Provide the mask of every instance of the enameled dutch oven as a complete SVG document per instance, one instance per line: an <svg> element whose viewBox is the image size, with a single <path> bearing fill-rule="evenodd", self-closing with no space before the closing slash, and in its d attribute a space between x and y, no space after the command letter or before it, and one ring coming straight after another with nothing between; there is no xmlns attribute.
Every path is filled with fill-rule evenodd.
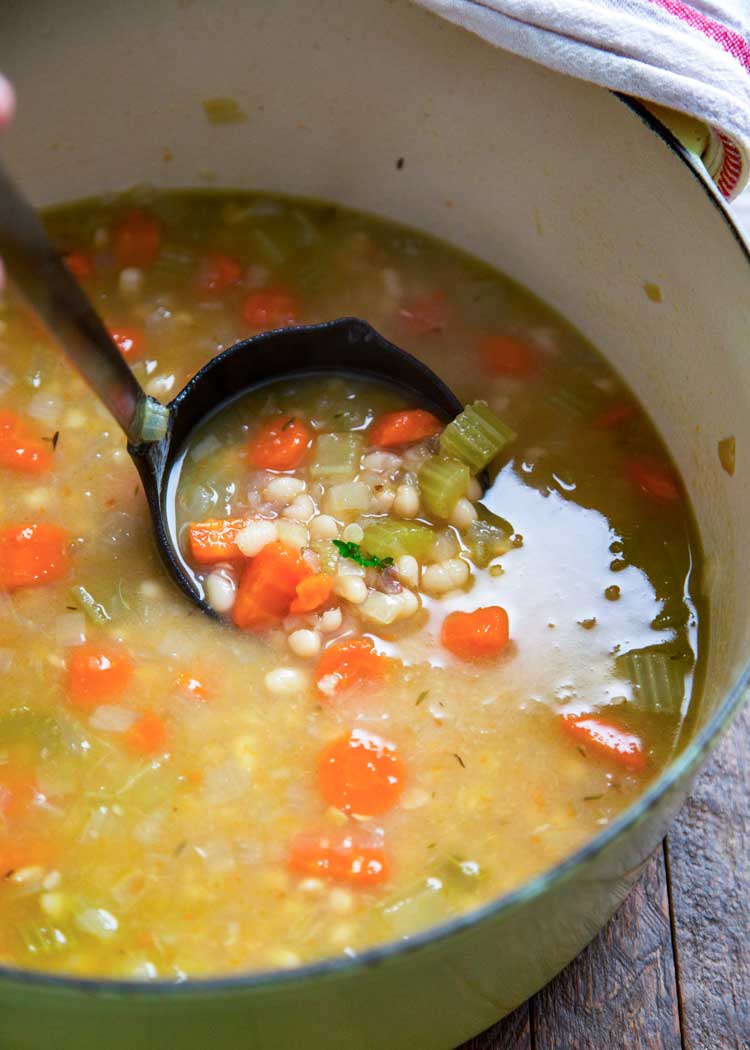
<svg viewBox="0 0 750 1050"><path fill-rule="evenodd" d="M0 65L17 85L20 113L2 149L12 169L40 205L150 183L166 187L203 185L255 188L330 199L432 232L496 265L552 303L607 355L654 416L687 481L705 545L712 616L704 699L694 738L643 798L576 855L502 899L405 942L287 972L162 985L70 979L0 970L0 1047L4 1050L288 1050L447 1050L486 1027L542 986L583 948L623 899L690 787L692 778L742 700L750 674L750 547L742 535L750 516L747 453L750 443L750 258L715 190L683 149L654 120L611 94L511 57L399 0L212 0L34 0L4 0L0 13ZM235 98L245 119L217 126L205 119L204 99ZM738 473L732 478L720 467L716 443L733 434L737 442Z"/></svg>

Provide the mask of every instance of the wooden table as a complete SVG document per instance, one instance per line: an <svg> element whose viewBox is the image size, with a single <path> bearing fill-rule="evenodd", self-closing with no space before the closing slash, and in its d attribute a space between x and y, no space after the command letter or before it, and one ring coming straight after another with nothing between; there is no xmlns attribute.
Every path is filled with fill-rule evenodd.
<svg viewBox="0 0 750 1050"><path fill-rule="evenodd" d="M725 737L664 842L627 900L596 940L550 984L498 1025L466 1044L461 1050L750 1050L750 707L746 707ZM741 225L750 232L750 190L732 207Z"/></svg>

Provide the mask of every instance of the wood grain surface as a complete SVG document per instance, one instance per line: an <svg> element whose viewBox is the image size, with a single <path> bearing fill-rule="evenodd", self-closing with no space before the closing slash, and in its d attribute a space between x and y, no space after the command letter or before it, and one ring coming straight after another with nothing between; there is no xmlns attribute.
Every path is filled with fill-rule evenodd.
<svg viewBox="0 0 750 1050"><path fill-rule="evenodd" d="M655 854L632 893L597 939L554 981L502 1022L466 1044L460 1050L750 1050L750 710L746 707L701 776L662 848Z"/></svg>

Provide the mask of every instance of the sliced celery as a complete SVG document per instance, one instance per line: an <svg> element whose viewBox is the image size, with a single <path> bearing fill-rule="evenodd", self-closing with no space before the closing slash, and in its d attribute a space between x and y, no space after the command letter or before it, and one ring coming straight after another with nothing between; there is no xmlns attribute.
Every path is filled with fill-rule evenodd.
<svg viewBox="0 0 750 1050"><path fill-rule="evenodd" d="M316 439L313 451L313 460L310 467L311 477L318 479L327 479L339 481L350 479L358 472L363 443L360 435L356 433L331 433L319 435Z"/></svg>
<svg viewBox="0 0 750 1050"><path fill-rule="evenodd" d="M447 425L440 438L440 447L443 454L460 460L469 466L473 474L477 474L489 464L516 436L515 432L500 419L485 402L478 401L467 406L452 422Z"/></svg>
<svg viewBox="0 0 750 1050"><path fill-rule="evenodd" d="M432 457L424 463L419 475L419 484L422 501L429 512L441 518L449 518L459 499L466 495L470 479L470 471L467 464L456 459L446 459L438 457Z"/></svg>
<svg viewBox="0 0 750 1050"><path fill-rule="evenodd" d="M381 559L388 557L395 559L403 555L411 555L419 561L426 560L435 544L436 536L435 531L429 526L413 521L384 519L373 522L365 528L362 543L363 549Z"/></svg>
<svg viewBox="0 0 750 1050"><path fill-rule="evenodd" d="M0 748L21 742L36 744L40 751L49 750L58 746L61 742L62 736L60 724L52 714L20 703L20 705L7 708L0 714Z"/></svg>
<svg viewBox="0 0 750 1050"><path fill-rule="evenodd" d="M173 248L164 248L149 269L149 280L179 281L183 282L194 275L196 262L194 254L190 251Z"/></svg>
<svg viewBox="0 0 750 1050"><path fill-rule="evenodd" d="M98 625L104 624L110 621L111 617L106 609L102 604L98 603L89 591L85 587L78 585L71 588L71 596L76 603L90 621Z"/></svg>
<svg viewBox="0 0 750 1050"><path fill-rule="evenodd" d="M474 505L479 517L469 527L465 535L465 542L469 549L471 559L478 568L486 568L493 559L505 553L514 546L511 540L514 530L511 524L489 510L481 502Z"/></svg>
<svg viewBox="0 0 750 1050"><path fill-rule="evenodd" d="M331 540L311 540L310 547L318 557L320 565L320 572L330 575L335 575L339 555Z"/></svg>
<svg viewBox="0 0 750 1050"><path fill-rule="evenodd" d="M675 714L679 713L683 701L685 685L684 678L685 663L679 655L663 649L632 650L616 659L617 672L631 682L633 694L633 703L644 712Z"/></svg>
<svg viewBox="0 0 750 1050"><path fill-rule="evenodd" d="M484 874L479 864L451 855L439 864L431 865L425 878L404 894L388 899L381 904L378 910L392 932L401 936L408 936L423 928L434 925L454 911L464 907L475 891Z"/></svg>
<svg viewBox="0 0 750 1050"><path fill-rule="evenodd" d="M262 262L273 268L280 266L285 260L287 253L279 238L274 238L266 231L256 226L249 231L248 237Z"/></svg>
<svg viewBox="0 0 750 1050"><path fill-rule="evenodd" d="M605 399L603 392L593 385L590 376L584 372L579 372L578 375L567 375L559 381L553 382L546 397L547 403L561 416L566 423L570 421L589 421L596 416L601 409Z"/></svg>

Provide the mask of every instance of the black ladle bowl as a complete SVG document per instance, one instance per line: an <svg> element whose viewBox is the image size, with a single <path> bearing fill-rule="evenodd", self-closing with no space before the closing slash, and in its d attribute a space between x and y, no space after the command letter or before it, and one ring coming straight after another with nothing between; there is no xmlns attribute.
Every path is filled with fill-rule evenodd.
<svg viewBox="0 0 750 1050"><path fill-rule="evenodd" d="M128 451L140 474L148 503L155 539L164 566L178 587L208 615L216 615L204 599L202 588L182 556L177 534L175 497L178 468L191 433L221 408L246 392L281 379L337 374L389 384L448 422L463 408L451 390L425 365L378 334L367 322L354 318L345 318L316 325L292 327L269 332L238 342L213 359L193 377L167 407L145 394L94 308L54 248L34 210L0 167L0 254L13 281L68 356L122 428L128 440Z"/></svg>

